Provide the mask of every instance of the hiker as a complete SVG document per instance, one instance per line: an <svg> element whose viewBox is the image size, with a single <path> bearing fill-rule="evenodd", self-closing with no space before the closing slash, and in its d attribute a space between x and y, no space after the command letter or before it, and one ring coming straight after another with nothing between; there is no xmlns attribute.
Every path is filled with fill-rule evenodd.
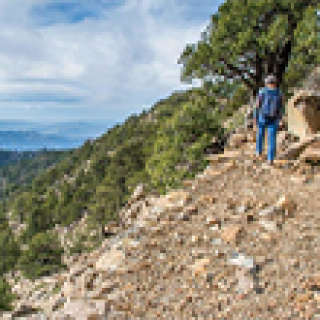
<svg viewBox="0 0 320 320"><path fill-rule="evenodd" d="M282 127L282 120L284 100L283 95L281 91L277 86L277 78L273 75L269 75L265 80L266 86L259 91L256 102L256 108L254 111L254 117L257 128L256 148L256 152L257 156L261 156L262 154L264 144L265 128L268 127L268 164L272 165L273 163L276 152L276 136L279 125Z"/></svg>

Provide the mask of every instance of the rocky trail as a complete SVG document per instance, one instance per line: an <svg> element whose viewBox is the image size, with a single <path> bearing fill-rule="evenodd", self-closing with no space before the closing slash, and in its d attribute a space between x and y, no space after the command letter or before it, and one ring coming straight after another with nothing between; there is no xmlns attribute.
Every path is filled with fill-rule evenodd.
<svg viewBox="0 0 320 320"><path fill-rule="evenodd" d="M317 167L312 168L298 159L280 161L273 167L268 166L265 160L254 157L255 141L255 131L249 130L233 135L224 154L210 155L210 165L193 180L185 181L182 189L172 191L161 197L145 194L143 187L139 186L127 205L121 210L119 225L105 226L116 234L105 240L102 246L94 252L77 257L70 262L69 271L41 279L42 289L34 290L36 284L23 280L14 286L21 297L14 312L3 314L2 319L22 318L29 319L233 319L320 319L320 268L319 255L320 233L320 174ZM294 140L287 131L280 131L277 139L279 154L294 145ZM42 310L35 312L35 308Z"/></svg>

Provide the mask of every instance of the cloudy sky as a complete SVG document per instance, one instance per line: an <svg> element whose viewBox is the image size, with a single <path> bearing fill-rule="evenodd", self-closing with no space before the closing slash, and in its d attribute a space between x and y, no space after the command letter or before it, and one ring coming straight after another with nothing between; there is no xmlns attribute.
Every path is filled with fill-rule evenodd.
<svg viewBox="0 0 320 320"><path fill-rule="evenodd" d="M217 11L222 0L26 0L0 0L0 119L14 119L47 122L79 120L112 120L121 121L131 114L140 112L150 107L158 100L168 95L174 90L186 88L180 82L180 66L176 62L186 43L193 43L200 39L200 35L208 23L211 14Z"/></svg>

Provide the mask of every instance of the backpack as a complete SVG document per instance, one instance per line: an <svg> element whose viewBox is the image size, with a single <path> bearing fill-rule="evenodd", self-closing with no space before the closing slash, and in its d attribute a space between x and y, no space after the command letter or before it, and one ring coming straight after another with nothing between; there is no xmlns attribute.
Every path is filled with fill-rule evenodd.
<svg viewBox="0 0 320 320"><path fill-rule="evenodd" d="M261 90L260 95L262 99L261 113L264 118L268 120L272 120L276 119L279 115L280 114L281 102L282 97L279 89L273 89L265 88Z"/></svg>

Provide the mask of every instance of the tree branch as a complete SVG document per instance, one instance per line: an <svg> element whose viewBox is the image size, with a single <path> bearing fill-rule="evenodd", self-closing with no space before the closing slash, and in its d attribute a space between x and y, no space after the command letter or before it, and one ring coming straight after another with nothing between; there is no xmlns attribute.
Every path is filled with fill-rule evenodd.
<svg viewBox="0 0 320 320"><path fill-rule="evenodd" d="M241 79L250 89L254 89L254 85L247 79L244 76L243 72L238 68L230 63L227 62L225 58L220 58L220 62L221 60L233 74L238 75ZM254 80L254 78L252 77L250 78Z"/></svg>

